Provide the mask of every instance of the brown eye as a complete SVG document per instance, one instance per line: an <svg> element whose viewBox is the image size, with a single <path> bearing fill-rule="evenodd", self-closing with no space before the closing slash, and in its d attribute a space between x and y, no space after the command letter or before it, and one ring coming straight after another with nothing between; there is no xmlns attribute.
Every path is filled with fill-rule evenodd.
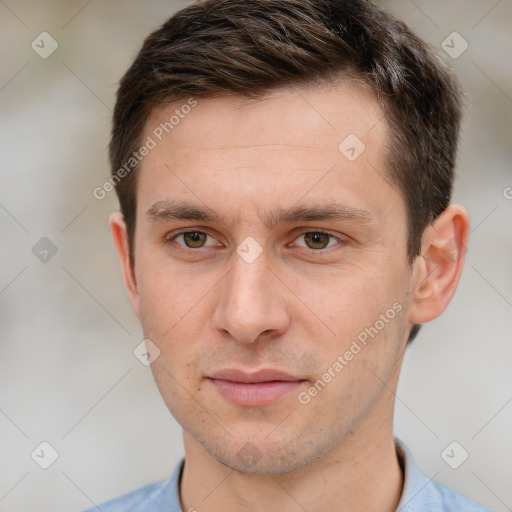
<svg viewBox="0 0 512 512"><path fill-rule="evenodd" d="M200 248L204 246L206 239L208 235L205 233L194 231L189 231L181 234L185 243L187 247L194 248Z"/></svg>
<svg viewBox="0 0 512 512"><path fill-rule="evenodd" d="M303 234L304 240L308 248L313 249L322 249L326 248L333 237L330 234L322 232L308 232Z"/></svg>
<svg viewBox="0 0 512 512"><path fill-rule="evenodd" d="M199 252L195 249L206 249L221 248L222 244L211 235L205 232L194 229L186 230L176 233L170 233L165 238L166 243L173 244L170 246L180 246L183 250L194 249L192 252Z"/></svg>

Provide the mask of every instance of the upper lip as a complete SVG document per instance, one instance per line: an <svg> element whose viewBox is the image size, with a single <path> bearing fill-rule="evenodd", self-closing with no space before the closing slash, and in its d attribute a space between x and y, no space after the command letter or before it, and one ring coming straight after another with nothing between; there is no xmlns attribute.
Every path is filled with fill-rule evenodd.
<svg viewBox="0 0 512 512"><path fill-rule="evenodd" d="M301 381L302 379L291 375L283 371L272 369L262 369L252 373L247 373L238 369L223 369L213 373L212 379L246 383L256 383L276 381Z"/></svg>

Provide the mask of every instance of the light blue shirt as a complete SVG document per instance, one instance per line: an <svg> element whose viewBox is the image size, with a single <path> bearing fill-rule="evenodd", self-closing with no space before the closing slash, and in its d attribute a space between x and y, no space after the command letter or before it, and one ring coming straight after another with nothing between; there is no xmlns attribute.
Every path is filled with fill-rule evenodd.
<svg viewBox="0 0 512 512"><path fill-rule="evenodd" d="M428 479L422 474L417 466L411 453L404 443L395 438L397 453L404 469L404 489L396 512L492 512L488 509L466 498L457 492L446 486ZM179 498L179 484L185 459L182 459L176 467L171 477L163 482L153 483L97 506L91 508L83 512L183 512Z"/></svg>

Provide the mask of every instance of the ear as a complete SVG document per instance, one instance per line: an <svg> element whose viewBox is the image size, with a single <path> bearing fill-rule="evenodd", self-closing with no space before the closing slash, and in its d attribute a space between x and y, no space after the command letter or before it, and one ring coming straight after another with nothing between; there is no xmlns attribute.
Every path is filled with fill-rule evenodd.
<svg viewBox="0 0 512 512"><path fill-rule="evenodd" d="M416 324L421 324L429 321L439 316L446 308L453 296L461 275L469 238L469 217L467 211L460 205L450 205L435 219L434 223L426 228L423 238L421 255L417 257L413 264L413 288L411 292L411 306L409 310L409 321Z"/></svg>
<svg viewBox="0 0 512 512"><path fill-rule="evenodd" d="M140 306L139 297L135 275L134 267L131 262L127 232L127 230L123 215L119 212L116 212L111 215L109 220L112 236L121 265L125 287L133 309L140 322Z"/></svg>

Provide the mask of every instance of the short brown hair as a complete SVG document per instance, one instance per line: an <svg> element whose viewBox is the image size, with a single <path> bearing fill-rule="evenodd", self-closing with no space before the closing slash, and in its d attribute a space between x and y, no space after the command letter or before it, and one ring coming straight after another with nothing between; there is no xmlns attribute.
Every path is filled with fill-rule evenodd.
<svg viewBox="0 0 512 512"><path fill-rule="evenodd" d="M407 206L408 238L407 252L410 264L420 252L423 231L449 204L452 190L463 94L456 78L430 47L379 6L368 0L206 0L196 2L178 12L147 38L135 60L121 80L114 112L110 152L112 178L141 144L141 135L151 110L166 103L190 97L201 98L233 93L255 98L280 87L333 80L345 74L355 74L372 90L383 106L391 136L387 157L387 176L399 189ZM132 262L136 214L137 165L115 184L122 213L126 222ZM415 326L410 339L418 332Z"/></svg>

